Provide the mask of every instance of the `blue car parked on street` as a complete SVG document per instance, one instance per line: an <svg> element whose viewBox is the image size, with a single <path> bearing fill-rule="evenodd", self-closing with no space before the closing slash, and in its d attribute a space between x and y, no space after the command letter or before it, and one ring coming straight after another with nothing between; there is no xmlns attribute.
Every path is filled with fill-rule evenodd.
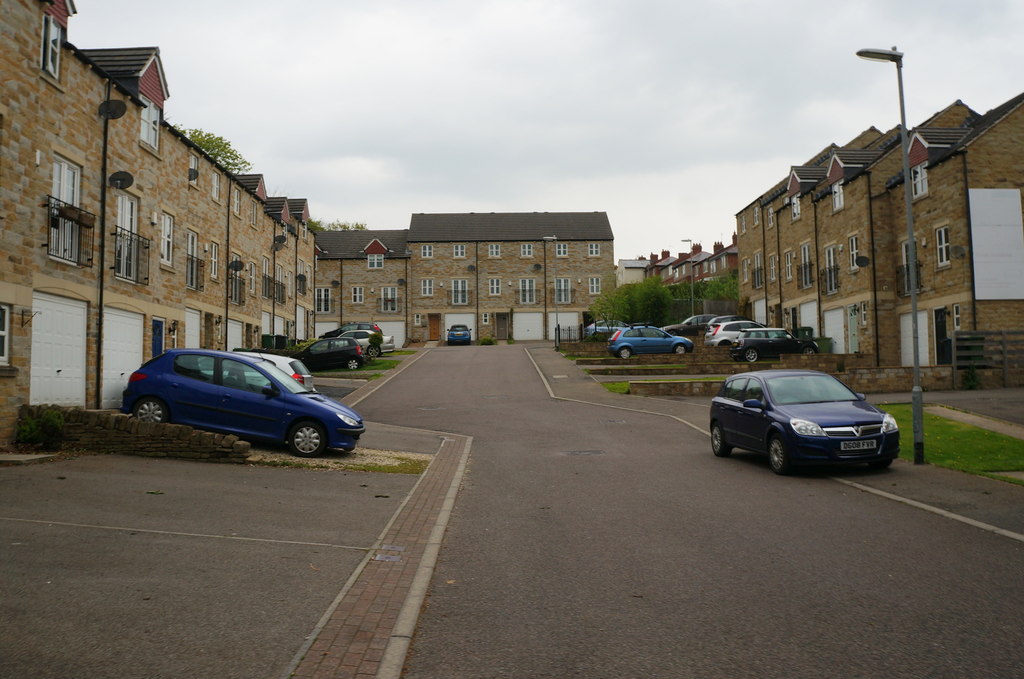
<svg viewBox="0 0 1024 679"><path fill-rule="evenodd" d="M617 330L609 338L607 348L612 355L621 358L628 358L634 354L657 353L672 353L681 354L693 351L694 346L692 341L685 337L671 335L665 331L655 326L634 326Z"/></svg>
<svg viewBox="0 0 1024 679"><path fill-rule="evenodd" d="M461 324L453 324L447 332L447 336L446 340L448 345L459 344L471 345L471 330L467 325Z"/></svg>
<svg viewBox="0 0 1024 679"><path fill-rule="evenodd" d="M770 470L778 474L789 474L797 464L817 465L866 463L873 468L887 468L898 455L900 443L898 425L893 417L870 404L841 381L825 373L808 370L766 370L738 374L727 378L711 403L710 424L712 452L719 457L728 457L734 447L768 454Z"/></svg>
<svg viewBox="0 0 1024 679"><path fill-rule="evenodd" d="M132 374L123 393L121 411L145 422L168 422L235 435L245 440L260 439L287 444L294 456L309 457L321 455L328 449L350 451L356 447L356 441L365 430L362 418L353 410L315 391L310 391L270 361L237 353L197 349L172 349L148 361Z"/></svg>

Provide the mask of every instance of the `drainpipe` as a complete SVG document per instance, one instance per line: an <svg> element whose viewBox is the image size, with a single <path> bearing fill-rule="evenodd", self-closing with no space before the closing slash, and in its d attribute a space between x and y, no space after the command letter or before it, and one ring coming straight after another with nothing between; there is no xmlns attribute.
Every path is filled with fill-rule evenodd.
<svg viewBox="0 0 1024 679"><path fill-rule="evenodd" d="M870 264L872 268L872 309L874 334L875 356L876 367L880 367L881 363L880 356L880 338L878 304L878 264L875 246L875 225L873 207L872 174L867 172L868 190L869 235L870 249L872 260Z"/></svg>
<svg viewBox="0 0 1024 679"><path fill-rule="evenodd" d="M227 202L226 217L226 234L224 274L226 283L225 287L223 332L224 350L228 350L228 335L229 305L231 282L231 271L228 265L231 260L231 202L229 198Z"/></svg>
<svg viewBox="0 0 1024 679"><path fill-rule="evenodd" d="M99 270L97 278L98 292L98 305L94 405L95 409L101 409L102 403L102 367L104 328L104 321L106 254L106 216L108 163L109 149L109 116L103 115L103 125L101 159L100 214ZM108 79L106 84L105 101L109 101L112 91L112 81Z"/></svg>
<svg viewBox="0 0 1024 679"><path fill-rule="evenodd" d="M818 280L818 275L815 275L812 268L812 274L815 278L816 313L818 324L818 336L822 338L824 330L820 280ZM814 201L812 192L813 215L814 251L814 255L820 267L821 261L819 258L819 240L818 217L818 201Z"/></svg>
<svg viewBox="0 0 1024 679"><path fill-rule="evenodd" d="M978 327L977 318L977 306L976 273L974 265L973 252L973 225L971 219L967 157L966 153L961 153L963 172L962 170L965 207L965 219L967 226L968 250L968 263L970 274L971 318L971 329L977 331Z"/></svg>
<svg viewBox="0 0 1024 679"><path fill-rule="evenodd" d="M481 336L480 325L480 301L481 293L479 283L480 278L479 251L479 241L475 241L474 264L474 272L475 276L474 289L476 299L475 304L475 317L474 326L476 330L478 342Z"/></svg>

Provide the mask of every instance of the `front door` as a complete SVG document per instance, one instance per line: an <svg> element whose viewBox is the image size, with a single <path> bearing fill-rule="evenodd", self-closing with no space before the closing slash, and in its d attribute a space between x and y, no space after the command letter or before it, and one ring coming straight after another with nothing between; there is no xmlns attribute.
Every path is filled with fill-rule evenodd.
<svg viewBox="0 0 1024 679"><path fill-rule="evenodd" d="M860 309L859 305L851 305L848 307L847 330L847 353L859 353L859 331L858 333L860 314Z"/></svg>
<svg viewBox="0 0 1024 679"><path fill-rule="evenodd" d="M440 338L440 330L441 318L440 314L428 314L428 340L433 341L438 341Z"/></svg>
<svg viewBox="0 0 1024 679"><path fill-rule="evenodd" d="M509 315L506 313L495 313L495 339L502 340L507 340L509 336Z"/></svg>
<svg viewBox="0 0 1024 679"><path fill-rule="evenodd" d="M946 308L942 307L934 309L933 315L934 321L935 344L936 350L936 364L943 365L949 365L952 361L952 344L948 334L946 321L947 317L947 313Z"/></svg>

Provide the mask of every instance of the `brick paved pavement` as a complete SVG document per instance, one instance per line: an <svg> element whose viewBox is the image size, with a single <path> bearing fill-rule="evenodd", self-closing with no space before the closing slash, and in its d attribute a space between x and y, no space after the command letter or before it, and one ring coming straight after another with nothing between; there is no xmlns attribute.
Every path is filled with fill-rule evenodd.
<svg viewBox="0 0 1024 679"><path fill-rule="evenodd" d="M471 438L451 435L446 437L429 467L361 565L356 570L320 623L290 669L292 677L299 679L358 679L399 677L428 585L471 446Z"/></svg>

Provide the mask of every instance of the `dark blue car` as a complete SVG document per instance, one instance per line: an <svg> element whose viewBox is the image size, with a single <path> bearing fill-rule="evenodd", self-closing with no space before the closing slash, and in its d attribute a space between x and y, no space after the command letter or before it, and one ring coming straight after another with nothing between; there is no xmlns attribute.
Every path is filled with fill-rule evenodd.
<svg viewBox="0 0 1024 679"><path fill-rule="evenodd" d="M693 342L686 337L674 336L657 327L651 326L633 326L627 328L616 330L609 339L607 347L609 353L620 358L628 358L635 354L658 353L672 353L681 354L693 351Z"/></svg>
<svg viewBox="0 0 1024 679"><path fill-rule="evenodd" d="M356 441L365 430L362 418L353 410L314 391L310 391L270 361L229 352L195 349L172 349L152 359L133 372L123 393L121 411L146 422L170 422L235 435L245 440L258 439L287 444L294 456L309 457L321 455L328 449L350 451L356 447Z"/></svg>
<svg viewBox="0 0 1024 679"><path fill-rule="evenodd" d="M712 452L719 457L728 457L734 447L768 454L770 470L778 474L788 474L798 465L854 464L865 463L874 468L887 468L899 454L899 430L894 418L869 403L839 380L825 373L806 370L766 370L739 374L728 378L712 401L710 415Z"/></svg>
<svg viewBox="0 0 1024 679"><path fill-rule="evenodd" d="M461 324L453 324L447 332L446 340L448 345L459 344L471 345L471 330L467 325Z"/></svg>

